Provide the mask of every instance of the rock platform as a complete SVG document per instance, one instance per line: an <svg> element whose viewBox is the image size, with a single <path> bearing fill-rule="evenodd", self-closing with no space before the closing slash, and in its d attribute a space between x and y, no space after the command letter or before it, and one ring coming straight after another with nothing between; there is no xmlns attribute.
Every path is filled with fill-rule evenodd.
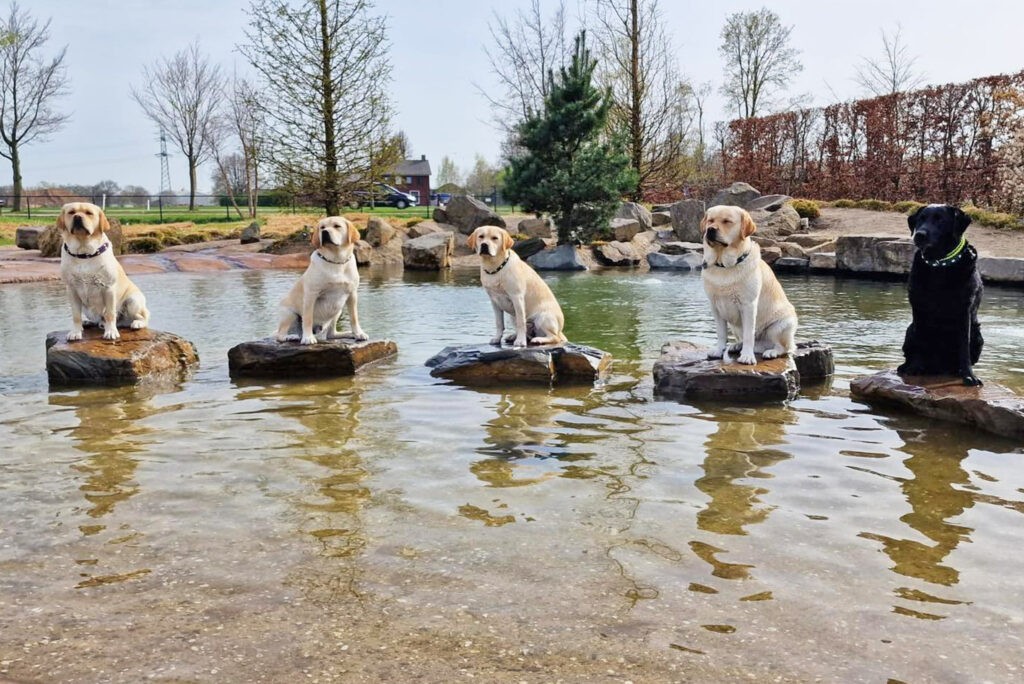
<svg viewBox="0 0 1024 684"><path fill-rule="evenodd" d="M1024 399L1003 386L989 383L979 387L964 386L960 377L912 376L902 377L892 369L872 375L858 378L850 382L851 395L872 404L895 407L928 417L967 425L999 435L1024 441Z"/></svg>
<svg viewBox="0 0 1024 684"><path fill-rule="evenodd" d="M354 375L362 366L397 355L398 350L396 343L390 340L376 340L358 341L354 338L344 337L311 345L302 345L297 341L278 342L274 337L241 343L228 351L229 373L232 378L243 377L278 378L282 379L301 378L324 378Z"/></svg>
<svg viewBox="0 0 1024 684"><path fill-rule="evenodd" d="M119 329L120 340L103 340L101 327L86 327L81 341L67 342L67 330L48 333L46 337L46 366L50 386L83 385L127 385L157 382L180 381L199 362L198 355L192 343L176 335L147 328L139 330Z"/></svg>
<svg viewBox="0 0 1024 684"><path fill-rule="evenodd" d="M467 384L489 384L593 382L605 376L612 362L611 355L599 349L571 343L521 348L484 344L448 346L425 363L431 370L431 375Z"/></svg>
<svg viewBox="0 0 1024 684"><path fill-rule="evenodd" d="M798 343L795 354L774 359L764 359L759 356L756 365L746 365L736 362L724 363L720 360L707 358L708 349L685 341L671 341L662 346L660 359L654 363L653 372L656 394L676 399L722 400L746 402L762 402L783 401L796 396L802 384L810 384L827 379L835 371L831 348L816 341Z"/></svg>

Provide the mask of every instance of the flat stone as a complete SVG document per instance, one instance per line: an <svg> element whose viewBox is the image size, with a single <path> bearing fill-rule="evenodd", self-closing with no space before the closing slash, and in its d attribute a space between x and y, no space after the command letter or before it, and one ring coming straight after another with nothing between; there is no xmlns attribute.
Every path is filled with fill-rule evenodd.
<svg viewBox="0 0 1024 684"><path fill-rule="evenodd" d="M397 346L392 340L376 340L358 341L353 338L341 338L311 345L302 345L297 341L278 342L273 337L238 344L228 351L229 373L231 377L320 378L350 376L367 364L394 356L398 350Z"/></svg>
<svg viewBox="0 0 1024 684"><path fill-rule="evenodd" d="M776 211L781 208L783 204L792 199L790 196L781 194L774 194L772 195L764 195L756 198L747 203L745 207L748 211L756 211L760 210L767 211Z"/></svg>
<svg viewBox="0 0 1024 684"><path fill-rule="evenodd" d="M837 260L835 252L820 252L809 254L809 268L813 271L835 271L837 267Z"/></svg>
<svg viewBox="0 0 1024 684"><path fill-rule="evenodd" d="M120 339L115 341L102 339L102 328L89 327L84 330L82 341L67 342L67 331L49 332L46 337L46 365L49 381L52 386L73 385L128 385L155 382L180 381L199 362L198 355L192 343L176 335L147 328L138 330L119 329Z"/></svg>
<svg viewBox="0 0 1024 684"><path fill-rule="evenodd" d="M552 345L521 348L484 344L453 346L447 347L426 362L432 376L469 384L558 383L579 382L592 382L606 375L612 360L611 355L599 349L571 343Z"/></svg>
<svg viewBox="0 0 1024 684"><path fill-rule="evenodd" d="M16 228L15 235L15 241L18 248L29 250L39 249L39 239L41 234L46 231L47 227L43 226L21 226Z"/></svg>
<svg viewBox="0 0 1024 684"><path fill-rule="evenodd" d="M850 383L851 394L870 403L902 408L917 414L941 420L964 424L989 432L1018 440L1024 440L1024 399L1003 386L990 383L977 387L964 386L958 377L901 377L892 369L874 375L857 378Z"/></svg>
<svg viewBox="0 0 1024 684"><path fill-rule="evenodd" d="M693 252L703 254L703 246L701 243L676 241L670 241L662 244L659 252L668 255L673 255L684 254Z"/></svg>
<svg viewBox="0 0 1024 684"><path fill-rule="evenodd" d="M796 395L799 388L799 372L794 359L788 356L768 360L760 359L753 365L746 365L735 362L727 363L707 358L707 349L685 341L672 341L663 345L660 358L654 363L653 372L656 394L677 399L720 400L751 402L783 401Z"/></svg>
<svg viewBox="0 0 1024 684"><path fill-rule="evenodd" d="M797 244L805 248L809 248L832 242L834 242L834 238L822 235L806 234L794 234L786 237L786 241Z"/></svg>
<svg viewBox="0 0 1024 684"><path fill-rule="evenodd" d="M909 238L898 238L883 236L870 236L848 235L839 237L836 242L837 270L868 274L905 275L909 273L914 256L915 246Z"/></svg>
<svg viewBox="0 0 1024 684"><path fill-rule="evenodd" d="M800 272L808 270L809 266L809 258L805 257L800 257L782 256L771 263L772 268L777 271L794 272Z"/></svg>
<svg viewBox="0 0 1024 684"><path fill-rule="evenodd" d="M647 257L649 267L653 270L701 270L703 262L703 255L695 252L690 252L679 254L666 254L659 252L651 252Z"/></svg>
<svg viewBox="0 0 1024 684"><path fill-rule="evenodd" d="M977 263L980 275L985 282L1013 285L1024 285L1024 259L1008 257L979 257Z"/></svg>

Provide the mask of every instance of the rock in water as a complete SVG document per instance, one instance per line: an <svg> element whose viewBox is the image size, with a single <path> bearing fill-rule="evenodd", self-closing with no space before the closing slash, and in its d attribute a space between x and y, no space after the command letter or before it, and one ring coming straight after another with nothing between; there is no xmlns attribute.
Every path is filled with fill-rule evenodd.
<svg viewBox="0 0 1024 684"><path fill-rule="evenodd" d="M788 356L769 360L760 359L755 365L744 365L736 362L728 363L706 358L708 350L684 341L673 341L663 345L660 359L654 363L653 371L656 394L673 398L754 402L782 401L795 396L799 388L799 374L795 361Z"/></svg>
<svg viewBox="0 0 1024 684"><path fill-rule="evenodd" d="M425 363L432 369L430 375L468 384L511 384L527 382L556 383L579 382L592 382L604 376L610 367L612 359L611 355L599 349L571 343L554 345L520 348L504 347L488 344L466 345L447 347Z"/></svg>
<svg viewBox="0 0 1024 684"><path fill-rule="evenodd" d="M358 341L353 338L341 338L311 345L302 345L297 341L278 342L273 337L242 343L230 349L228 353L230 377L315 378L326 378L352 375L365 365L397 354L397 346L392 340L376 340Z"/></svg>
<svg viewBox="0 0 1024 684"><path fill-rule="evenodd" d="M199 362L198 356L193 343L173 334L149 329L134 330L119 329L120 339L115 341L102 339L102 328L90 327L85 329L82 341L67 342L67 331L50 332L46 338L46 366L50 384L55 386L66 385L123 385L181 380Z"/></svg>
<svg viewBox="0 0 1024 684"><path fill-rule="evenodd" d="M798 370L800 384L804 385L821 382L834 374L835 365L831 347L815 340L813 341L796 342L796 350L791 356Z"/></svg>
<svg viewBox="0 0 1024 684"><path fill-rule="evenodd" d="M1006 388L989 383L979 387L964 386L960 377L911 377L903 378L891 369L877 374L854 379L850 384L851 395L870 403L900 407L917 414L946 421L966 424L996 434L1024 441L1024 399Z"/></svg>

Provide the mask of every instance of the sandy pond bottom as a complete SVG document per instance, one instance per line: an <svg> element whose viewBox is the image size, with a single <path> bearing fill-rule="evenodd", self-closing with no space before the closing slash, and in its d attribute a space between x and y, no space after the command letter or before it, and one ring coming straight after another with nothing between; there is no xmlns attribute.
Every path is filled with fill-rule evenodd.
<svg viewBox="0 0 1024 684"><path fill-rule="evenodd" d="M903 285L797 277L784 282L808 336L835 346L837 378L789 403L757 407L682 404L653 398L649 371L662 342L679 337L707 343L713 333L698 276L572 275L549 278L566 311L570 338L614 353L613 376L602 387L469 390L430 378L422 362L446 345L481 341L491 335L491 310L473 272L432 276L364 274L360 317L369 334L398 341L400 355L351 379L283 384L235 383L228 380L226 349L273 330L277 302L296 276L292 272L138 276L151 304L154 327L184 335L200 348L201 371L172 391L90 390L47 392L42 337L67 325L67 308L59 284L3 286L0 297L0 681L78 682L517 681L1019 681L1024 675L1024 474L1022 446L955 426L875 411L847 396L849 378L896 364L908 313ZM978 375L1024 391L1022 293L990 289L981 315L987 344Z"/></svg>

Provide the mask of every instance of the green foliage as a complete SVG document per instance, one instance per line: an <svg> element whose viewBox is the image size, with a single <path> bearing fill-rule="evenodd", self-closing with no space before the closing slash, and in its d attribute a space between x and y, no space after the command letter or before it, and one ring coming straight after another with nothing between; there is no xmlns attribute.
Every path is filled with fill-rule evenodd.
<svg viewBox="0 0 1024 684"><path fill-rule="evenodd" d="M199 233L189 233L181 236L180 239L181 244L195 244L203 242L208 239Z"/></svg>
<svg viewBox="0 0 1024 684"><path fill-rule="evenodd" d="M915 201L900 201L892 204L894 210L909 215L925 205Z"/></svg>
<svg viewBox="0 0 1024 684"><path fill-rule="evenodd" d="M182 244L182 240L177 236L169 234L165 234L161 239L161 243L163 247L176 246Z"/></svg>
<svg viewBox="0 0 1024 684"><path fill-rule="evenodd" d="M891 203L875 199L865 199L854 202L854 206L857 208L873 211L894 211L894 207Z"/></svg>
<svg viewBox="0 0 1024 684"><path fill-rule="evenodd" d="M801 199L792 199L789 203L797 212L801 218L815 219L820 216L819 204L815 200Z"/></svg>
<svg viewBox="0 0 1024 684"><path fill-rule="evenodd" d="M526 119L517 130L517 145L526 152L511 160L506 177L505 196L528 212L550 212L558 228L559 243L588 240L593 233L607 223L623 195L634 190L639 179L630 167L620 138L609 137L606 132L611 103L610 96L594 87L593 78L596 62L587 50L585 32L581 32L575 39L575 50L570 66L562 68L557 79L549 72L549 94L545 99L543 111Z"/></svg>
<svg viewBox="0 0 1024 684"><path fill-rule="evenodd" d="M136 254L143 253L152 253L159 252L162 248L162 243L159 238L151 236L139 237L126 240L123 246L123 252L128 253Z"/></svg>
<svg viewBox="0 0 1024 684"><path fill-rule="evenodd" d="M839 199L831 202L831 207L842 208L852 208L856 206L856 204L853 200L847 199Z"/></svg>
<svg viewBox="0 0 1024 684"><path fill-rule="evenodd" d="M996 212L990 212L970 204L966 204L960 208L971 218L973 223L979 224L1001 229L1021 230L1024 229L1024 224L1020 218L1012 214Z"/></svg>

